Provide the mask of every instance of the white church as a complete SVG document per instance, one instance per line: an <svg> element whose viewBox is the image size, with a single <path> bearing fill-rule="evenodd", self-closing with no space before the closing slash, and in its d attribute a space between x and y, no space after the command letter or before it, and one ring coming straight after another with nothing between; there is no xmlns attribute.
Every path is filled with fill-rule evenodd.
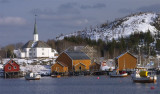
<svg viewBox="0 0 160 94"><path fill-rule="evenodd" d="M56 50L51 48L51 47L44 42L39 40L37 30L36 20L35 18L34 31L33 36L33 40L28 41L21 49L15 50L14 51L15 55L16 53L17 58L54 58L56 54L58 54Z"/></svg>

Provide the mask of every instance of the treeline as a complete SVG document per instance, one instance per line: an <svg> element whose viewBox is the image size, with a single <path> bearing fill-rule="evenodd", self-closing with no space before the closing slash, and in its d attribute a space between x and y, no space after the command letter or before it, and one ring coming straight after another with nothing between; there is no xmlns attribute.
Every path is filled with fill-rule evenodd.
<svg viewBox="0 0 160 94"><path fill-rule="evenodd" d="M56 41L53 39L47 41L47 44L54 49L55 49L60 53L68 48L72 46L84 46L88 45L92 47L94 47L95 50L97 50L97 57L113 58L127 51L129 51L134 54L137 54L138 56L139 46L137 45L141 45L141 54L145 55L149 55L155 56L159 51L160 53L160 39L158 36L160 35L155 35L154 37L148 29L148 32L145 33L141 32L136 32L125 38L122 37L118 39L113 39L110 41L107 40L103 41L100 38L98 41L94 40L92 40L89 38L83 38L79 36L75 37L75 36L70 37L66 37L62 40L58 40ZM21 48L24 44L22 43L18 43L16 44L12 44L8 45L5 47L1 48L0 52L0 56L3 58L7 57L8 58L13 57L17 57L13 54L13 50ZM150 53L149 51L150 49Z"/></svg>
<svg viewBox="0 0 160 94"><path fill-rule="evenodd" d="M13 49L18 49L22 47L24 44L22 43L18 43L14 44L10 44L4 47L0 48L0 58L15 58L16 56L13 51L15 50Z"/></svg>
<svg viewBox="0 0 160 94"><path fill-rule="evenodd" d="M61 45L56 45L58 49L56 50L60 51L60 52L64 50L68 47L70 46L87 45L94 47L97 51L98 52L97 55L101 56L99 57L113 58L127 51L129 51L135 54L138 54L139 48L140 45L141 47L141 54L147 55L151 54L150 55L154 56L156 55L156 51L160 51L160 41L158 37L155 41L155 35L154 37L148 29L148 32L145 33L141 32L136 32L132 34L128 37L124 38L122 37L117 40L113 39L111 41L105 40L107 41L102 41L100 38L98 41L92 40L88 38L82 38L79 36L75 37L75 36L70 37L66 37L62 40L60 41L56 41L56 44L63 44ZM62 50L57 50L59 49L61 49ZM150 53L149 51L150 49ZM154 43L155 42L157 43Z"/></svg>

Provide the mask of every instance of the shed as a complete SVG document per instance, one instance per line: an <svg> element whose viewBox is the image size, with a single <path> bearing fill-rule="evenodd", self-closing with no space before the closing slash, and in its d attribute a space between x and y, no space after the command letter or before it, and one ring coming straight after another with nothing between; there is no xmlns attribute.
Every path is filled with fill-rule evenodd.
<svg viewBox="0 0 160 94"><path fill-rule="evenodd" d="M20 65L13 60L11 58L4 66L5 79L7 77L11 77L9 78L13 77L17 77L20 71Z"/></svg>
<svg viewBox="0 0 160 94"><path fill-rule="evenodd" d="M95 62L93 62L90 66L90 71L99 71L100 69L100 67L101 65Z"/></svg>
<svg viewBox="0 0 160 94"><path fill-rule="evenodd" d="M82 68L84 70L89 70L89 65L90 67L91 62L90 58L83 52L79 51L65 51L61 53L56 60L56 62L62 62L68 66L68 71L76 71ZM85 66L82 66L83 65Z"/></svg>
<svg viewBox="0 0 160 94"><path fill-rule="evenodd" d="M68 66L62 62L56 62L55 64L51 66L51 72L53 73L54 72L58 72L63 73L68 72Z"/></svg>
<svg viewBox="0 0 160 94"><path fill-rule="evenodd" d="M126 52L122 54L115 58L115 64L116 62L115 67L116 69L117 67L120 71L126 69L124 70L128 70L135 69L137 66L137 58L129 52Z"/></svg>

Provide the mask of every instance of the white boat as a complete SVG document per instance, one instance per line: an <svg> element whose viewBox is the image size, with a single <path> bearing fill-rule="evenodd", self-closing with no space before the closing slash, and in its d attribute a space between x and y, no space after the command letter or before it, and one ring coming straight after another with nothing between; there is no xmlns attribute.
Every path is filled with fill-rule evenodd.
<svg viewBox="0 0 160 94"><path fill-rule="evenodd" d="M30 72L26 74L25 79L28 80L40 80L41 76L41 75L37 73Z"/></svg>
<svg viewBox="0 0 160 94"><path fill-rule="evenodd" d="M129 74L124 71L122 71L122 74L121 72L120 74L118 70L112 70L114 71L109 73L110 77L127 77L128 75Z"/></svg>
<svg viewBox="0 0 160 94"><path fill-rule="evenodd" d="M133 82L142 83L155 83L157 80L157 76L155 75L148 75L148 71L143 71L146 72L145 75L145 76L140 75L140 72L139 71L135 71L134 74L131 75L132 77Z"/></svg>

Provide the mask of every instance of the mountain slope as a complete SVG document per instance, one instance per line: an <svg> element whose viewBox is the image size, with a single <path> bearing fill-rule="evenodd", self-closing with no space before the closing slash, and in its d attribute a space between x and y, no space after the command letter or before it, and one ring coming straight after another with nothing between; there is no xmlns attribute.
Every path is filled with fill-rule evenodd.
<svg viewBox="0 0 160 94"><path fill-rule="evenodd" d="M159 17L158 14L154 13L137 13L139 14L135 14L119 19L118 19L112 22L100 27L89 29L91 30L85 30L76 32L66 35L62 35L58 37L57 36L57 40L61 40L65 38L63 37L79 36L85 38L90 38L92 40L96 40L101 39L105 41L106 40L112 40L112 38L117 39L123 36L124 37L126 37L135 32L147 32L149 29L154 36L158 30L153 25L158 17Z"/></svg>

